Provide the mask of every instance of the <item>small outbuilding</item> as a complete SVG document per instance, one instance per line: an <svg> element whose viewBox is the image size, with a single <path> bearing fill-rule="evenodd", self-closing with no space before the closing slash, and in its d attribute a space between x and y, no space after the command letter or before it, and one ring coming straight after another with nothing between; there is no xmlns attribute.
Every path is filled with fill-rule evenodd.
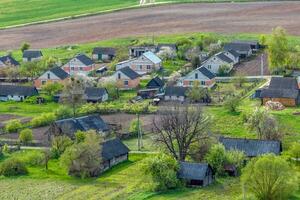
<svg viewBox="0 0 300 200"><path fill-rule="evenodd" d="M91 87L87 87L86 89L85 87L85 100L86 98L87 102L92 103L103 102L108 100L108 93L106 89L106 88Z"/></svg>
<svg viewBox="0 0 300 200"><path fill-rule="evenodd" d="M271 154L279 155L282 151L282 146L280 141L274 140L264 140L254 139L234 138L229 138L221 137L219 140L220 143L223 144L226 150L236 150L244 152L247 157L256 157L264 154L268 154L273 153Z"/></svg>
<svg viewBox="0 0 300 200"><path fill-rule="evenodd" d="M108 47L97 47L93 49L92 55L92 59L97 60L105 61L105 62L113 60L113 59L116 55L116 49Z"/></svg>
<svg viewBox="0 0 300 200"><path fill-rule="evenodd" d="M43 55L41 51L39 50L25 50L23 53L23 62L25 62L38 61L42 59Z"/></svg>
<svg viewBox="0 0 300 200"><path fill-rule="evenodd" d="M29 97L33 96L38 95L38 90L34 87L30 86L12 85L0 85L0 101L22 101Z"/></svg>
<svg viewBox="0 0 300 200"><path fill-rule="evenodd" d="M178 178L184 180L188 186L207 186L213 183L214 179L214 173L212 168L209 164L205 163L197 163L181 162L180 165L179 173L178 174Z"/></svg>
<svg viewBox="0 0 300 200"><path fill-rule="evenodd" d="M175 101L184 102L186 99L188 90L190 90L186 87L178 86L168 86L167 88L166 86L164 100L167 101Z"/></svg>
<svg viewBox="0 0 300 200"><path fill-rule="evenodd" d="M260 97L262 100L262 104L264 105L269 101L274 101L279 102L283 105L286 106L291 107L299 105L300 100L299 95L299 89L298 84L296 78L288 77L272 77L269 87L261 90Z"/></svg>
<svg viewBox="0 0 300 200"><path fill-rule="evenodd" d="M151 89L158 88L158 89L163 88L165 83L164 82L162 79L157 76L155 77L148 82L146 86L147 89Z"/></svg>

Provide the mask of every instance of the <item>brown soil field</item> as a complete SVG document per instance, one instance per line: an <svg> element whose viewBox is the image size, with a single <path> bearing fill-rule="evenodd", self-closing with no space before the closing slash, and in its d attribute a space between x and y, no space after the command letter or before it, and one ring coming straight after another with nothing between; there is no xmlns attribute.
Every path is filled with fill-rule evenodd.
<svg viewBox="0 0 300 200"><path fill-rule="evenodd" d="M278 2L261 2L239 3L205 3L164 5L155 7L150 7L138 9L125 10L117 12L75 19L8 29L0 30L0 50L6 50L19 48L22 42L29 42L33 48L42 48L58 46L70 44L76 44L108 39L140 35L151 35L194 32L241 33L239 32L260 33L268 33L276 26L281 26L287 29L289 34L296 35L300 35L300 2L276 1Z"/></svg>

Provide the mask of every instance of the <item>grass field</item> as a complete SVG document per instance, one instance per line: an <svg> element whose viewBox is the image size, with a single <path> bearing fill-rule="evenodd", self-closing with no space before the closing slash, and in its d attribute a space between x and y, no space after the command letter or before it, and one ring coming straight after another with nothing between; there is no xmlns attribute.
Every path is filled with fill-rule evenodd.
<svg viewBox="0 0 300 200"><path fill-rule="evenodd" d="M109 11L133 7L134 6L138 7L139 0L83 0L31 0L2 0L0 3L0 28L17 25L35 22L38 22L46 20L50 20L67 17L73 17L78 15L99 13L105 11ZM158 3L165 2L171 2L175 3L186 2L230 2L226 0L163 0L157 0ZM235 0L238 1L248 1L246 0Z"/></svg>

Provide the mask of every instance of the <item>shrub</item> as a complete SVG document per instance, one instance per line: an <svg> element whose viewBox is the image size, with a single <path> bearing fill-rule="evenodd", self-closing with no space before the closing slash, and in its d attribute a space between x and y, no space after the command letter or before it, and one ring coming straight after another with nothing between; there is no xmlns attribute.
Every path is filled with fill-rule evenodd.
<svg viewBox="0 0 300 200"><path fill-rule="evenodd" d="M68 147L72 145L72 140L68 137L64 135L60 136L58 136L53 138L52 142L52 146L51 151L52 155L54 158L58 158L63 154L67 147Z"/></svg>
<svg viewBox="0 0 300 200"><path fill-rule="evenodd" d="M85 133L86 132L81 131L77 131L75 134L75 136L76 140L75 138L76 143L80 143L84 141L86 136Z"/></svg>
<svg viewBox="0 0 300 200"><path fill-rule="evenodd" d="M25 128L27 129L22 130L19 135L19 141L24 144L27 144L32 141L33 137L33 134L31 129Z"/></svg>
<svg viewBox="0 0 300 200"><path fill-rule="evenodd" d="M179 165L175 159L167 155L163 154L157 156L145 159L145 160L143 164L143 168L145 175L150 175L152 179L154 186L153 190L159 191L163 191L168 189L175 188L179 185L180 182L177 178L177 173L179 169Z"/></svg>
<svg viewBox="0 0 300 200"><path fill-rule="evenodd" d="M88 104L85 104L79 108L78 113L83 114L90 114L98 112L98 109L96 104L90 103L86 103Z"/></svg>
<svg viewBox="0 0 300 200"><path fill-rule="evenodd" d="M227 98L225 102L224 103L225 108L230 112L236 112L238 107L240 103L240 98L237 96L232 96L228 98Z"/></svg>
<svg viewBox="0 0 300 200"><path fill-rule="evenodd" d="M14 158L12 158L5 160L0 166L0 174L4 176L11 176L24 175L28 173L27 168L26 168L24 163L19 160Z"/></svg>
<svg viewBox="0 0 300 200"><path fill-rule="evenodd" d="M213 146L212 147L206 156L205 159L212 167L214 171L215 171L217 175L223 175L225 174L224 169L224 164L226 163L227 159L225 148L222 144L217 144Z"/></svg>
<svg viewBox="0 0 300 200"><path fill-rule="evenodd" d="M295 192L298 188L298 178L296 173L289 165L285 160L277 156L269 154L270 155L265 155L258 158L252 159L248 164L243 171L241 179L247 190L251 192L257 199L264 200L281 200L286 199Z"/></svg>
<svg viewBox="0 0 300 200"><path fill-rule="evenodd" d="M54 113L57 119L64 119L69 118L73 116L73 113L71 109L65 106L61 106L54 112L56 113Z"/></svg>
<svg viewBox="0 0 300 200"><path fill-rule="evenodd" d="M39 127L43 126L48 125L56 120L56 118L54 113L46 113L48 114L43 114L39 116L33 118L30 123L32 127Z"/></svg>
<svg viewBox="0 0 300 200"><path fill-rule="evenodd" d="M8 154L9 152L9 148L7 144L5 143L2 148L2 153L4 154Z"/></svg>
<svg viewBox="0 0 300 200"><path fill-rule="evenodd" d="M5 131L9 133L16 132L21 129L22 129L23 126L20 120L16 119L12 120L11 120L6 123L5 127Z"/></svg>

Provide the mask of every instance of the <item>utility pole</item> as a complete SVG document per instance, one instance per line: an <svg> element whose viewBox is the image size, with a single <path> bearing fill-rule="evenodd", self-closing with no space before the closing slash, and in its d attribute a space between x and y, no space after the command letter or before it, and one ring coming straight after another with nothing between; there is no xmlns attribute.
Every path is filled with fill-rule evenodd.
<svg viewBox="0 0 300 200"><path fill-rule="evenodd" d="M264 54L262 54L261 57L261 75L263 79L264 71L264 59L263 58Z"/></svg>
<svg viewBox="0 0 300 200"><path fill-rule="evenodd" d="M138 151L141 151L141 149L143 146L142 137L142 133L140 125L140 116L141 115L137 114L137 118L138 128Z"/></svg>

